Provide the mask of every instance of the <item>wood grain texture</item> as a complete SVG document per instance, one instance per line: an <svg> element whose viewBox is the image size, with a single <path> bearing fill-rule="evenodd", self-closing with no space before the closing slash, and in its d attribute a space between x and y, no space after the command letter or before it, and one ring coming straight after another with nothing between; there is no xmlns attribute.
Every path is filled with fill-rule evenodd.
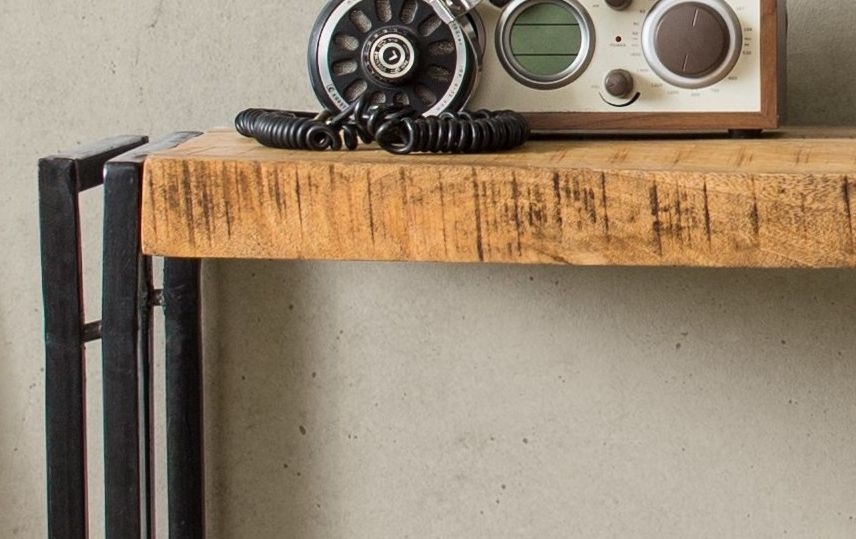
<svg viewBox="0 0 856 539"><path fill-rule="evenodd" d="M368 147L354 152L324 153L292 152L265 148L228 130L205 134L177 148L151 155L145 163L142 216L142 240L145 253L177 257L200 257L579 264L584 265L668 265L726 267L856 267L854 216L856 199L856 130L835 133L795 132L751 140L687 138L622 140L605 138L531 142L517 152L476 156L392 156Z"/></svg>

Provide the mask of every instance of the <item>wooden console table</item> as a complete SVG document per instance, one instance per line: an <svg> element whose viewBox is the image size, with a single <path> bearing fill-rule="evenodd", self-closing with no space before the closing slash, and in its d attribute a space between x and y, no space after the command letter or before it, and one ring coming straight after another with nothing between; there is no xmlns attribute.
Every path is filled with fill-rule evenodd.
<svg viewBox="0 0 856 539"><path fill-rule="evenodd" d="M530 142L520 150L500 155L422 155L395 157L367 146L355 152L311 153L267 149L228 130L178 134L115 156L145 141L140 137L115 139L81 152L42 159L40 171L46 348L49 531L52 538L86 536L84 419L82 367L84 343L101 338L104 350L106 527L109 538L151 536L151 309L163 305L166 315L167 438L170 536L178 538L204 537L202 441L199 261L204 258L248 258L733 267L856 267L856 130L814 130L771 133L753 141L722 138L575 138ZM77 193L101 183L100 167L105 164L104 321L85 323L82 312ZM155 290L151 283L151 256L166 257L164 290Z"/></svg>
<svg viewBox="0 0 856 539"><path fill-rule="evenodd" d="M426 155L394 157L377 150L318 154L267 149L230 131L208 133L179 147L150 156L145 165L141 238L144 252L163 256L415 261L750 267L856 267L854 216L856 202L856 130L824 135L817 131L795 131L752 140L710 139L574 139L532 142L512 153L471 156Z"/></svg>

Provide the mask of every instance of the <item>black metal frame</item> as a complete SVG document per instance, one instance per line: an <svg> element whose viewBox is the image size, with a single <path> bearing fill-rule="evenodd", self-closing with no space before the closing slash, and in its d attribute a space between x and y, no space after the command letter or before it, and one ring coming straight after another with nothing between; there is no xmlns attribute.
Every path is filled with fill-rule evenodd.
<svg viewBox="0 0 856 539"><path fill-rule="evenodd" d="M201 328L200 317L201 310L200 265L198 260L172 259L164 260L164 304L165 324L168 329L166 336L166 394L169 518L170 536L176 539L204 537L204 486L202 386Z"/></svg>
<svg viewBox="0 0 856 539"><path fill-rule="evenodd" d="M109 139L74 152L44 158L39 161L39 191L45 331L45 393L48 533L51 538L69 538L86 537L87 521L85 410L85 343L100 338L99 323L86 324L83 302L79 194L102 183L102 169L106 161L146 142L147 138L130 136Z"/></svg>
<svg viewBox="0 0 856 539"><path fill-rule="evenodd" d="M200 285L200 260L165 259L164 291L155 290L152 281L152 259L140 253L140 213L143 161L149 153L177 145L199 133L177 133L149 145L145 137L118 137L72 153L44 158L39 163L39 182L46 353L46 432L48 483L48 535L53 538L85 538L88 534L86 480L85 405L85 343L101 338L103 355L105 494L105 523L107 537L154 537L154 516L152 311L155 305L165 306L167 431L170 536L185 538L204 537L203 463L202 436ZM104 225L102 321L86 324L83 309L79 193L104 183Z"/></svg>

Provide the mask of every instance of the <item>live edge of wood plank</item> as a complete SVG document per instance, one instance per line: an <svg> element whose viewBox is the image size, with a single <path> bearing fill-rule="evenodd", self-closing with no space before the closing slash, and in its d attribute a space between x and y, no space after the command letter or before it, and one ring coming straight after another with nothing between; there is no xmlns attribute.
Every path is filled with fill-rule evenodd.
<svg viewBox="0 0 856 539"><path fill-rule="evenodd" d="M213 130L176 148L150 155L145 164L141 231L144 253L175 257L358 260L727 267L856 267L856 224L856 129L802 129L768 134L758 139L740 140L712 137L571 138L532 141L519 150L502 154L393 156L369 147L352 152L295 152L264 148L230 130Z"/></svg>

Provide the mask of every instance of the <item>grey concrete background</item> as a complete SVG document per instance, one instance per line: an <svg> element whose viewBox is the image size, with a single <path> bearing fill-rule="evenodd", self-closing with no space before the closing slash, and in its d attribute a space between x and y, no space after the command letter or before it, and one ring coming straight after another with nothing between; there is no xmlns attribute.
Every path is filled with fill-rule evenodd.
<svg viewBox="0 0 856 539"><path fill-rule="evenodd" d="M726 271L423 265L230 262L207 265L209 353L206 360L209 514L211 537L856 537L856 412L853 316L856 277L852 272ZM302 66L307 32L322 2L145 1L121 3L93 0L0 2L0 246L0 537L45 536L43 391L36 173L37 157L120 132L153 134L228 124L235 112L249 105L315 107ZM791 0L790 111L792 124L855 125L856 4ZM89 318L98 317L99 197L94 193L85 199ZM98 350L95 346L90 372L93 449L100 444ZM102 536L98 458L93 460L93 536Z"/></svg>

